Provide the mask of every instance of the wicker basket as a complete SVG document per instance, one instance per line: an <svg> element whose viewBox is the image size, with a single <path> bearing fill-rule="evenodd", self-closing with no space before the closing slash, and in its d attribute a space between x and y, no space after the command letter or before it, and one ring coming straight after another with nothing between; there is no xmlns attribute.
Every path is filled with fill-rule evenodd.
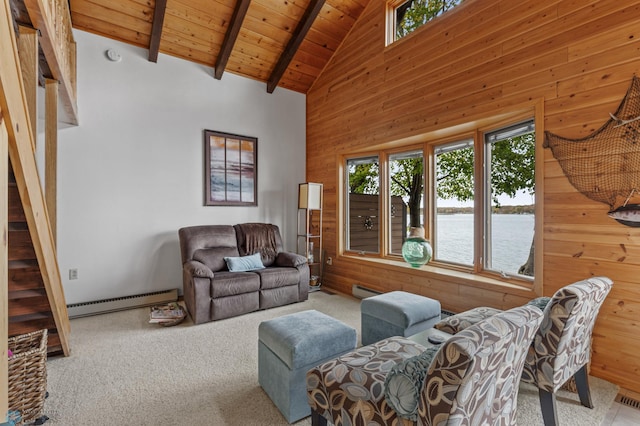
<svg viewBox="0 0 640 426"><path fill-rule="evenodd" d="M19 414L19 418L16 419L16 425L20 425L26 422L34 421L42 416L46 390L47 329L8 338L8 348L14 353L8 360L8 404L9 410Z"/></svg>

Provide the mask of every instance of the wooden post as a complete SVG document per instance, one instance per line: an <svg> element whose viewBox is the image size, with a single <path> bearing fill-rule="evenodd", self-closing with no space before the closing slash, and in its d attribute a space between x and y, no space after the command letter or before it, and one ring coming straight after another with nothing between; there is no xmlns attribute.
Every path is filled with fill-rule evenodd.
<svg viewBox="0 0 640 426"><path fill-rule="evenodd" d="M53 240L54 245L57 245L57 205L56 201L57 197L57 151L58 143L57 139L58 131L57 125L58 119L57 113L58 103L58 81L51 79L46 79L45 86L45 196Z"/></svg>
<svg viewBox="0 0 640 426"><path fill-rule="evenodd" d="M4 422L7 417L8 411L8 353L7 349L8 331L8 214L8 133L2 115L3 111L0 109L0 207L0 250L0 384L0 423Z"/></svg>
<svg viewBox="0 0 640 426"><path fill-rule="evenodd" d="M37 135L37 96L39 60L38 40L37 33L35 29L23 26L19 26L19 32L18 47L22 76L28 108L30 122L33 135ZM36 141L34 137L32 149L35 151L35 147Z"/></svg>

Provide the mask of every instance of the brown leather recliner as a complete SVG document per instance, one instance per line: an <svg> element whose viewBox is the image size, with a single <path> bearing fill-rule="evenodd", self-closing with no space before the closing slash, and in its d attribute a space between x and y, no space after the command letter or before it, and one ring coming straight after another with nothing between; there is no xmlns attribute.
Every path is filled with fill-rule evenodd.
<svg viewBox="0 0 640 426"><path fill-rule="evenodd" d="M183 267L183 287L185 304L195 324L231 317L259 310L307 300L310 274L306 257L284 251L279 229L276 225L260 223L247 223L235 225L216 225L194 226L182 228L178 230ZM264 268L246 271L230 272L225 258L241 258L258 252Z"/></svg>

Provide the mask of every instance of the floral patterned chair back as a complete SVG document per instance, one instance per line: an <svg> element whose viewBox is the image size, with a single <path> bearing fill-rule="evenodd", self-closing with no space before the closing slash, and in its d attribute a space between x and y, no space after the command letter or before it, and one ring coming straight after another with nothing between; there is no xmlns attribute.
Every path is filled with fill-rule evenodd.
<svg viewBox="0 0 640 426"><path fill-rule="evenodd" d="M312 425L326 425L328 419L334 426L377 425L515 425L518 385L528 349L542 320L542 310L532 306L523 306L500 313L476 324L452 337L440 346L426 348L404 337L394 337L362 347L313 368L307 374L308 399L312 410Z"/></svg>
<svg viewBox="0 0 640 426"><path fill-rule="evenodd" d="M587 379L587 369L591 356L591 342L592 332L601 306L612 287L612 281L606 277L592 277L564 287L557 291L544 309L544 319L529 351L523 371L522 380L535 385L539 388L542 410L546 425L557 425L555 410L555 392L573 377L582 405L592 407Z"/></svg>
<svg viewBox="0 0 640 426"><path fill-rule="evenodd" d="M460 332L448 340L438 352L428 372L422 392L419 409L418 425L442 425L446 424L467 425L477 424L490 425L515 425L519 379L524 365L527 349L530 345L542 319L542 312L537 308L530 306L523 306L500 313L476 324Z"/></svg>

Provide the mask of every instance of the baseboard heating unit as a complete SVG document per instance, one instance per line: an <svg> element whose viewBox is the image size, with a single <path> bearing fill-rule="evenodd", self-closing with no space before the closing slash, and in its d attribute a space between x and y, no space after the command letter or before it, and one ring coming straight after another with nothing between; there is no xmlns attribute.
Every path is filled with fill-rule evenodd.
<svg viewBox="0 0 640 426"><path fill-rule="evenodd" d="M357 284L353 284L352 287L352 295L357 298L362 299L381 294L381 292L361 286Z"/></svg>
<svg viewBox="0 0 640 426"><path fill-rule="evenodd" d="M75 318L100 314L117 311L177 301L178 297L178 289L167 290L136 295L86 302L67 305L69 318Z"/></svg>

